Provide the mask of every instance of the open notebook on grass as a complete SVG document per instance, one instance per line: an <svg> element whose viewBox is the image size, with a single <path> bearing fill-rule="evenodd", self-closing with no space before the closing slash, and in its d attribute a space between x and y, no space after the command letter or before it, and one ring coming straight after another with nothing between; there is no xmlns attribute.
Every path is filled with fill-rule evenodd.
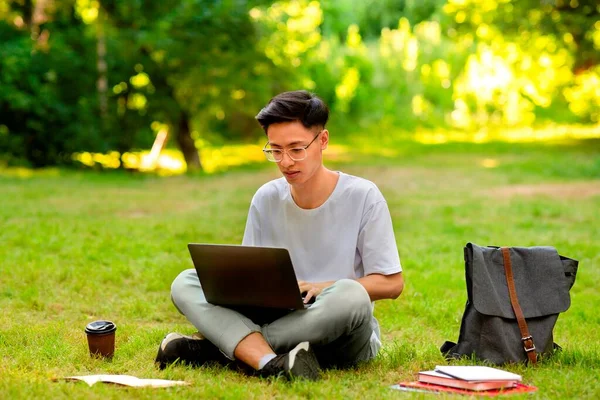
<svg viewBox="0 0 600 400"><path fill-rule="evenodd" d="M157 388L186 385L190 384L184 381L157 379L143 379L128 375L120 375L102 374L100 375L72 376L61 378L68 381L81 381L85 382L90 386L94 385L95 383L100 382L132 387L150 387Z"/></svg>

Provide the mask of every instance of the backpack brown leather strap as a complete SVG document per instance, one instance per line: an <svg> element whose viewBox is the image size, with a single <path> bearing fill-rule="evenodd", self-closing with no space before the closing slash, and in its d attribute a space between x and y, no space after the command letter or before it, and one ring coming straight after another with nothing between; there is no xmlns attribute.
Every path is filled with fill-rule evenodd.
<svg viewBox="0 0 600 400"><path fill-rule="evenodd" d="M522 338L521 339L525 351L531 364L536 364L537 360L537 354L533 339L528 330L528 327L520 306L515 288L510 255L510 251L508 247L502 247L501 249L503 256L505 273L507 282L511 304L516 317Z"/></svg>

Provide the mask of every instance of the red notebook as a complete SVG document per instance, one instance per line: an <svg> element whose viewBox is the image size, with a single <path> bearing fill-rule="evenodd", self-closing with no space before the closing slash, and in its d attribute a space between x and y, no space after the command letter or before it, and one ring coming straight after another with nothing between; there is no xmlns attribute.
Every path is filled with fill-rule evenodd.
<svg viewBox="0 0 600 400"><path fill-rule="evenodd" d="M393 389L403 391L426 392L445 392L457 394L462 394L472 396L479 396L492 397L500 395L517 394L533 392L538 391L537 387L516 383L514 387L501 389L496 389L477 391L457 388L421 382L401 382L390 387Z"/></svg>

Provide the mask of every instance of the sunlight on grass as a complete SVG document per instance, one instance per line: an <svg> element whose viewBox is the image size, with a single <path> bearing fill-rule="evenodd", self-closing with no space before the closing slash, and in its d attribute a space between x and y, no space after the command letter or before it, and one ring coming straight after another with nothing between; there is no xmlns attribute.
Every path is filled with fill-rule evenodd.
<svg viewBox="0 0 600 400"><path fill-rule="evenodd" d="M481 165L485 168L495 168L499 165L499 161L496 159L491 159L487 158L481 161Z"/></svg>
<svg viewBox="0 0 600 400"><path fill-rule="evenodd" d="M247 164L266 162L265 158L262 152L262 146L258 145L228 145L221 147L209 147L201 149L200 153L204 171L208 173L212 173L230 168Z"/></svg>
<svg viewBox="0 0 600 400"><path fill-rule="evenodd" d="M161 175L174 175L186 173L186 165L182 154L179 150L168 149L162 151L158 157L152 156L151 151L129 152L121 154L117 152L113 152L106 154L84 152L74 154L72 158L87 167L98 167L104 169L116 169L120 167L131 170L136 170L144 172L155 172ZM226 145L221 147L205 147L199 151L204 172L209 174L243 165L262 162L266 162L259 145Z"/></svg>
<svg viewBox="0 0 600 400"><path fill-rule="evenodd" d="M456 142L465 143L485 143L495 141L513 143L523 143L600 138L600 125L591 126L579 125L560 125L541 128L521 128L498 130L481 130L475 134L462 131L420 131L411 136L415 142L432 145ZM182 153L175 149L164 149L158 154L153 150L121 153L114 151L105 154L87 152L75 153L71 158L85 167L108 170L121 168L143 172L155 173L161 176L178 175L186 172L186 165ZM221 146L202 146L199 151L204 172L208 174L225 171L237 167L267 163L262 152L262 144L232 144ZM349 162L358 154L368 154L386 158L397 158L402 150L399 146L393 147L372 146L369 142L360 142L360 146L351 146L344 144L330 144L323 154L328 161ZM42 174L47 176L58 175L58 169L44 169L39 173L27 168L1 168L0 176L10 176L24 178ZM485 168L494 168L499 165L497 160L485 159L480 164Z"/></svg>
<svg viewBox="0 0 600 400"><path fill-rule="evenodd" d="M174 175L186 173L186 164L181 152L173 149L165 149L157 158L151 151L129 152L121 154L115 151L106 154L85 152L73 154L73 159L87 167L107 169L116 169L120 167L131 170L137 170L143 172L155 172L161 175ZM225 145L221 147L204 147L199 150L204 173L210 174L241 166L261 163L266 165L267 161L262 151L262 145L242 144L235 145ZM329 159L338 161L349 160L347 147L343 145L330 145L326 151ZM28 171L24 168L22 174Z"/></svg>
<svg viewBox="0 0 600 400"><path fill-rule="evenodd" d="M60 172L58 168L50 168L35 170L30 168L18 167L13 167L11 168L0 168L0 176L10 177L25 178L30 178L34 176L40 177L41 176L54 177L59 176Z"/></svg>
<svg viewBox="0 0 600 400"><path fill-rule="evenodd" d="M490 130L482 129L474 134L469 132L461 131L420 131L415 134L414 138L417 142L425 144L437 144L453 142L476 143L483 143L495 141L514 143L540 142L562 140L575 140L600 138L600 125L593 126L585 125L562 125L560 126L550 126L542 128L534 128L528 127L498 130Z"/></svg>
<svg viewBox="0 0 600 400"><path fill-rule="evenodd" d="M164 151L155 159L151 151L127 152L122 154L115 151L106 154L85 152L73 154L72 159L88 167L106 169L116 169L120 167L131 170L138 170L144 172L155 171L160 175L171 175L183 173L186 169L184 160L182 155L179 151L169 149Z"/></svg>

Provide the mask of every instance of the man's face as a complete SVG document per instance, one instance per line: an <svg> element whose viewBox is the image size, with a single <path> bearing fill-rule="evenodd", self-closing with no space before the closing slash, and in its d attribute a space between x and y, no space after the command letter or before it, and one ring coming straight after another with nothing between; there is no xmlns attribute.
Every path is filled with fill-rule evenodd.
<svg viewBox="0 0 600 400"><path fill-rule="evenodd" d="M277 162L278 167L289 184L294 185L302 184L308 181L322 165L322 150L327 147L328 139L328 134L327 130L321 130L314 127L310 129L306 128L299 121L285 122L272 124L268 127L267 134L271 149L284 150L281 161ZM293 160L289 155L298 153L294 149L299 149L305 148L306 156L303 160L297 161Z"/></svg>

